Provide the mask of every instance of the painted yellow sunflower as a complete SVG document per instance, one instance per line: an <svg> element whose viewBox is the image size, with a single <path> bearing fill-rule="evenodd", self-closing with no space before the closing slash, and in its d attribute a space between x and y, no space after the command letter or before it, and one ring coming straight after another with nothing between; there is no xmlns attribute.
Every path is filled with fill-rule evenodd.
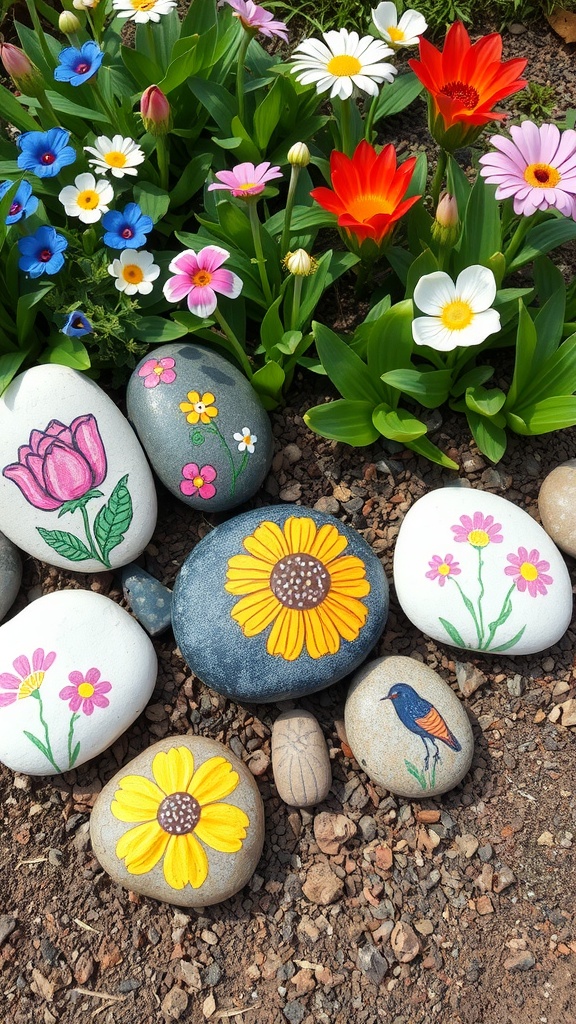
<svg viewBox="0 0 576 1024"><path fill-rule="evenodd" d="M163 871L167 884L178 891L188 884L198 889L207 878L209 869L207 853L202 843L219 852L232 853L240 850L250 822L244 811L233 805L219 802L235 790L239 782L238 774L224 757L216 756L206 760L195 772L193 755L187 747L182 746L156 754L151 765L155 782L141 775L128 775L121 779L110 809L114 816L122 822L141 822L129 830L117 841L116 855L123 860L129 873L139 875L149 873L164 856Z"/></svg>
<svg viewBox="0 0 576 1024"><path fill-rule="evenodd" d="M204 424L208 424L210 420L218 415L218 410L214 405L215 397L211 392L204 393L201 397L198 391L190 391L187 396L188 400L180 403L179 408L186 414L186 418L189 423L196 424L200 421Z"/></svg>
<svg viewBox="0 0 576 1024"><path fill-rule="evenodd" d="M319 529L311 518L289 517L282 528L271 521L262 522L242 543L249 553L232 556L228 562L226 590L233 595L243 595L230 613L247 637L256 636L272 624L266 647L268 653L292 661L299 657L305 643L308 654L314 659L338 652L342 640L355 641L368 616L368 608L359 600L370 592L364 561L353 555L341 556L349 542L334 525L326 524Z"/></svg>

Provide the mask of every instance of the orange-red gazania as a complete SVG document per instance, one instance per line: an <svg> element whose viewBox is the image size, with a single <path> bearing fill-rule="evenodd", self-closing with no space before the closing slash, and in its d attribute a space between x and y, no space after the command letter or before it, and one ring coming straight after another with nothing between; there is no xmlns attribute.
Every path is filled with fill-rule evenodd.
<svg viewBox="0 0 576 1024"><path fill-rule="evenodd" d="M344 228L349 238L355 239L359 245L370 238L379 248L389 238L396 223L419 199L418 195L405 199L417 158L410 158L397 167L395 147L388 143L378 154L373 146L364 140L359 143L351 158L339 151L333 151L330 158L331 188L319 187L311 191L311 197L325 209L337 215L339 227Z"/></svg>
<svg viewBox="0 0 576 1024"><path fill-rule="evenodd" d="M502 62L502 36L497 33L486 35L473 44L462 22L457 21L448 29L442 53L422 36L419 43L420 60L411 59L409 65L429 93L429 126L432 135L443 148L451 150L470 143L478 137L484 125L493 120L502 120L506 114L495 112L493 108L500 100L524 88L528 82L520 77L528 61L521 57Z"/></svg>

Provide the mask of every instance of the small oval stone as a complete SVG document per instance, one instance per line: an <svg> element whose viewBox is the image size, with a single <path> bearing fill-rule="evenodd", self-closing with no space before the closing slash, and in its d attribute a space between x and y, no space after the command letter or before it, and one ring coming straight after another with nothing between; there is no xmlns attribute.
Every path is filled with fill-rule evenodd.
<svg viewBox="0 0 576 1024"><path fill-rule="evenodd" d="M330 757L321 727L313 714L300 708L280 713L273 726L271 740L273 773L279 797L288 805L295 807L310 807L322 802L328 795L332 780Z"/></svg>
<svg viewBox="0 0 576 1024"><path fill-rule="evenodd" d="M398 534L394 559L394 581L399 601L406 615L421 631L441 642L476 651L517 655L536 653L554 645L564 634L572 618L572 586L564 560L547 534L528 514L506 499L481 490L447 487L429 493L415 502L407 514Z"/></svg>
<svg viewBox="0 0 576 1024"><path fill-rule="evenodd" d="M345 726L349 744L357 761L374 782L396 795L411 798L424 798L445 792L455 787L469 771L473 755L473 734L464 706L446 683L433 671L413 658L398 656L386 656L369 663L356 673L351 683L345 707Z"/></svg>
<svg viewBox="0 0 576 1024"><path fill-rule="evenodd" d="M61 365L47 364L31 368L14 379L0 400L0 529L25 552L52 565L89 573L118 567L136 558L149 542L156 524L157 501L153 479L145 455L130 425L114 403L97 384L82 373Z"/></svg>
<svg viewBox="0 0 576 1024"><path fill-rule="evenodd" d="M19 552L15 545L2 533L0 533L0 623L14 602L18 593L22 577L22 564Z"/></svg>
<svg viewBox="0 0 576 1024"><path fill-rule="evenodd" d="M128 413L158 477L171 493L192 507L207 512L227 510L243 503L255 493L267 474L272 459L273 441L269 418L251 384L238 369L211 349L192 343L173 342L154 349L135 368L128 385L127 398Z"/></svg>
<svg viewBox="0 0 576 1024"><path fill-rule="evenodd" d="M541 486L538 499L539 512L543 527L558 547L572 557L576 557L576 458L566 462L552 470L544 480Z"/></svg>
<svg viewBox="0 0 576 1024"><path fill-rule="evenodd" d="M261 856L264 838L264 809L258 788L250 771L230 750L215 740L193 735L169 737L149 747L116 774L98 795L90 820L91 843L96 857L115 882L143 895L180 906L201 907L221 902L238 892L250 879Z"/></svg>
<svg viewBox="0 0 576 1024"><path fill-rule="evenodd" d="M39 598L0 628L0 758L12 770L33 775L50 775L65 772L84 763L111 746L143 710L152 694L157 676L157 658L150 639L133 618L111 599L91 591L61 590Z"/></svg>

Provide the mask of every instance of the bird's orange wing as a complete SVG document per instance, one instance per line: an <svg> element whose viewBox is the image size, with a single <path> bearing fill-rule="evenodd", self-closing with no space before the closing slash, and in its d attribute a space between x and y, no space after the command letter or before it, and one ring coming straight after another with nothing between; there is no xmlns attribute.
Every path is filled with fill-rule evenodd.
<svg viewBox="0 0 576 1024"><path fill-rule="evenodd" d="M431 735L443 741L450 747L454 747L454 739L443 718L433 706L426 715L420 718L415 719L417 724Z"/></svg>

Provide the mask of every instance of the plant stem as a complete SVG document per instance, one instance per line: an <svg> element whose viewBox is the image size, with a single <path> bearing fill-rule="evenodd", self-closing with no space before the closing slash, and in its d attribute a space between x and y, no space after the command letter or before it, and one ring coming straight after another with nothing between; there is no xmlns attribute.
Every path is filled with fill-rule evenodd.
<svg viewBox="0 0 576 1024"><path fill-rule="evenodd" d="M73 768L72 753L72 746L74 727L75 723L80 716L74 713L71 718L68 736L68 753L69 769Z"/></svg>
<svg viewBox="0 0 576 1024"><path fill-rule="evenodd" d="M41 108L45 115L47 120L51 127L60 127L60 121L50 102L47 97L45 92L39 95L38 98Z"/></svg>
<svg viewBox="0 0 576 1024"><path fill-rule="evenodd" d="M294 278L294 288L293 293L290 326L292 330L297 330L300 312L300 304L303 281L303 275L296 275Z"/></svg>
<svg viewBox="0 0 576 1024"><path fill-rule="evenodd" d="M169 174L170 160L169 149L166 135L160 135L156 137L156 151L158 162L160 181L160 187L166 191L169 191Z"/></svg>
<svg viewBox="0 0 576 1024"><path fill-rule="evenodd" d="M341 140L342 150L347 156L352 157L351 126L351 99L341 101L340 107L341 111L340 116Z"/></svg>
<svg viewBox="0 0 576 1024"><path fill-rule="evenodd" d="M473 619L478 638L479 645L482 645L483 637L480 630L479 623L471 602L469 609L466 603L466 599L464 594L459 584L456 580L452 578L462 598L464 604L467 609L470 613Z"/></svg>
<svg viewBox="0 0 576 1024"><path fill-rule="evenodd" d="M82 516L87 540L91 556L96 560L104 564L107 568L111 568L110 560L106 559L96 550L95 543L92 537L87 510L85 505L81 505L80 509Z"/></svg>
<svg viewBox="0 0 576 1024"><path fill-rule="evenodd" d="M365 122L365 132L364 137L367 142L371 144L373 131L373 125L379 98L379 93L373 97L373 98L368 110Z"/></svg>
<svg viewBox="0 0 576 1024"><path fill-rule="evenodd" d="M437 207L446 169L447 159L446 150L440 149L435 173L432 184L432 200L435 209Z"/></svg>
<svg viewBox="0 0 576 1024"><path fill-rule="evenodd" d="M281 237L280 254L283 258L289 250L291 230L291 221L295 198L296 188L301 167L292 164L288 193L286 203L283 231Z"/></svg>
<svg viewBox="0 0 576 1024"><path fill-rule="evenodd" d="M251 380L253 375L253 371L247 356L236 336L218 308L216 308L212 314L230 343L232 350L249 380Z"/></svg>
<svg viewBox="0 0 576 1024"><path fill-rule="evenodd" d="M510 600L511 595L515 588L516 584L513 582L504 600L501 610L497 618L490 626L488 637L485 644L483 645L482 650L489 650L491 644L499 625L501 625L500 619L507 604Z"/></svg>
<svg viewBox="0 0 576 1024"><path fill-rule="evenodd" d="M518 225L504 253L506 264L507 269L520 247L528 231L534 224L534 219L523 216Z"/></svg>
<svg viewBox="0 0 576 1024"><path fill-rule="evenodd" d="M58 774L61 774L61 770L55 761L52 752L49 736L48 726L43 715L43 708L41 696L39 690L35 690L32 695L38 700L39 712L40 721L44 731L46 751L48 759Z"/></svg>
<svg viewBox="0 0 576 1024"><path fill-rule="evenodd" d="M252 38L252 33L243 29L243 37L239 47L237 63L236 84L236 95L238 107L238 117L243 126L245 123L245 94L244 90L245 74L245 60L248 47Z"/></svg>
<svg viewBox="0 0 576 1024"><path fill-rule="evenodd" d="M248 199L248 210L256 258L258 266L263 293L266 305L269 306L273 303L273 298L267 276L261 234L261 225L258 216L256 206L256 201Z"/></svg>
<svg viewBox="0 0 576 1024"><path fill-rule="evenodd" d="M95 42L99 45L101 41L101 34L97 29L95 23L90 14L89 10L86 7L85 11L87 22L94 38Z"/></svg>
<svg viewBox="0 0 576 1024"><path fill-rule="evenodd" d="M110 125L115 129L117 128L117 113L108 103L105 99L95 78L93 78L90 82L99 106L103 113L108 117Z"/></svg>
<svg viewBox="0 0 576 1024"><path fill-rule="evenodd" d="M157 65L158 64L156 44L154 35L154 31L152 27L152 22L148 21L146 24L146 31L148 44L152 61Z"/></svg>
<svg viewBox="0 0 576 1024"><path fill-rule="evenodd" d="M31 0L26 0L26 4L32 23L34 30L36 34L45 58L50 68L54 67L54 59L48 46L39 16L36 8L36 4Z"/></svg>

